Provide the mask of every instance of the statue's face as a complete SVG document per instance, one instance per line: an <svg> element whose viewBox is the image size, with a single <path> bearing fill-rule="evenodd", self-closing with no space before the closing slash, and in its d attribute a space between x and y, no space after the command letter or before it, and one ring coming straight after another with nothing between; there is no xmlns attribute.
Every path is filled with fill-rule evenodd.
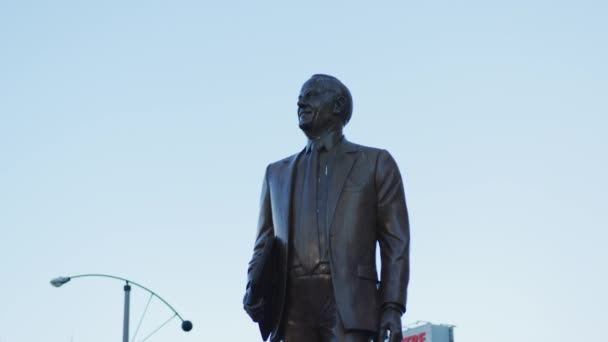
<svg viewBox="0 0 608 342"><path fill-rule="evenodd" d="M334 113L335 103L335 96L332 91L327 91L319 80L309 79L302 87L298 100L298 113L299 127L310 137L315 137L326 131L333 123L336 118Z"/></svg>

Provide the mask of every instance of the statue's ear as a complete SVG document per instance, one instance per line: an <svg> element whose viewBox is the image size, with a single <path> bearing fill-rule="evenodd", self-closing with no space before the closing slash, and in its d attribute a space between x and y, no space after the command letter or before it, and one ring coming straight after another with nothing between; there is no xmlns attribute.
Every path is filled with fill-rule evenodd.
<svg viewBox="0 0 608 342"><path fill-rule="evenodd" d="M346 101L345 97L343 96L338 96L335 101L334 110L333 109L334 114L339 114L343 113Z"/></svg>

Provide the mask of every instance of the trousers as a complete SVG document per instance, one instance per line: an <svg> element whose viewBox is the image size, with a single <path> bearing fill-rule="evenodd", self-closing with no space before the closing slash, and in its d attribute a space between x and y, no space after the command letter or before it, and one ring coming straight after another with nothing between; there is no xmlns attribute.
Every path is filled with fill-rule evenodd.
<svg viewBox="0 0 608 342"><path fill-rule="evenodd" d="M334 292L330 274L297 275L291 272L288 280L287 303L282 330L283 342L368 342L372 340L373 332L358 330L345 330L336 307Z"/></svg>

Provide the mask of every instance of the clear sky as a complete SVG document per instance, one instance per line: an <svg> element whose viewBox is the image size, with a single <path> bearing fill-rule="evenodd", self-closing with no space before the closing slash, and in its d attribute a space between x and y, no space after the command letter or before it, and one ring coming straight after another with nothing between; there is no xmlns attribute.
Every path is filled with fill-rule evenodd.
<svg viewBox="0 0 608 342"><path fill-rule="evenodd" d="M306 141L296 125L296 99L301 85L312 73L334 74L350 88L354 98L354 115L345 132L350 141L389 149L404 175L412 234L410 298L404 324L422 320L456 325L456 342L571 341L603 341L608 323L608 215L606 196L608 192L608 4L605 0L413 1L385 2L325 1L6 1L0 3L0 342L120 341L122 332L122 283L104 279L77 279L57 290L47 283L54 276L84 273L107 273L130 278L155 290L195 325L187 335L174 320L148 341L258 341L258 330L240 307L254 235L264 166L300 150ZM171 314L154 300L139 333L143 337ZM148 296L134 288L131 319L133 332Z"/></svg>

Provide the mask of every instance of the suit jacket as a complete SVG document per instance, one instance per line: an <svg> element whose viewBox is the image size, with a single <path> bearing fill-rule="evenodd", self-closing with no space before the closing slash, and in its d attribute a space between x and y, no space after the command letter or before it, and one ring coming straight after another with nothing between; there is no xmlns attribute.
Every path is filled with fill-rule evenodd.
<svg viewBox="0 0 608 342"><path fill-rule="evenodd" d="M337 309L346 329L377 330L380 306L385 303L397 303L405 308L409 275L409 225L402 179L395 161L387 151L355 144L344 139L337 147L334 168L329 184L326 221L328 229L326 239L329 243L329 257ZM277 337L284 310L288 267L291 212L293 189L295 165L301 152L267 166L263 184L257 233L253 256L250 262L248 275L250 280L256 269L261 267L260 259L267 241L274 241L273 259L274 263L273 280L267 286L273 286L272 335ZM378 243L380 248L381 262L381 274L378 282L375 258Z"/></svg>

